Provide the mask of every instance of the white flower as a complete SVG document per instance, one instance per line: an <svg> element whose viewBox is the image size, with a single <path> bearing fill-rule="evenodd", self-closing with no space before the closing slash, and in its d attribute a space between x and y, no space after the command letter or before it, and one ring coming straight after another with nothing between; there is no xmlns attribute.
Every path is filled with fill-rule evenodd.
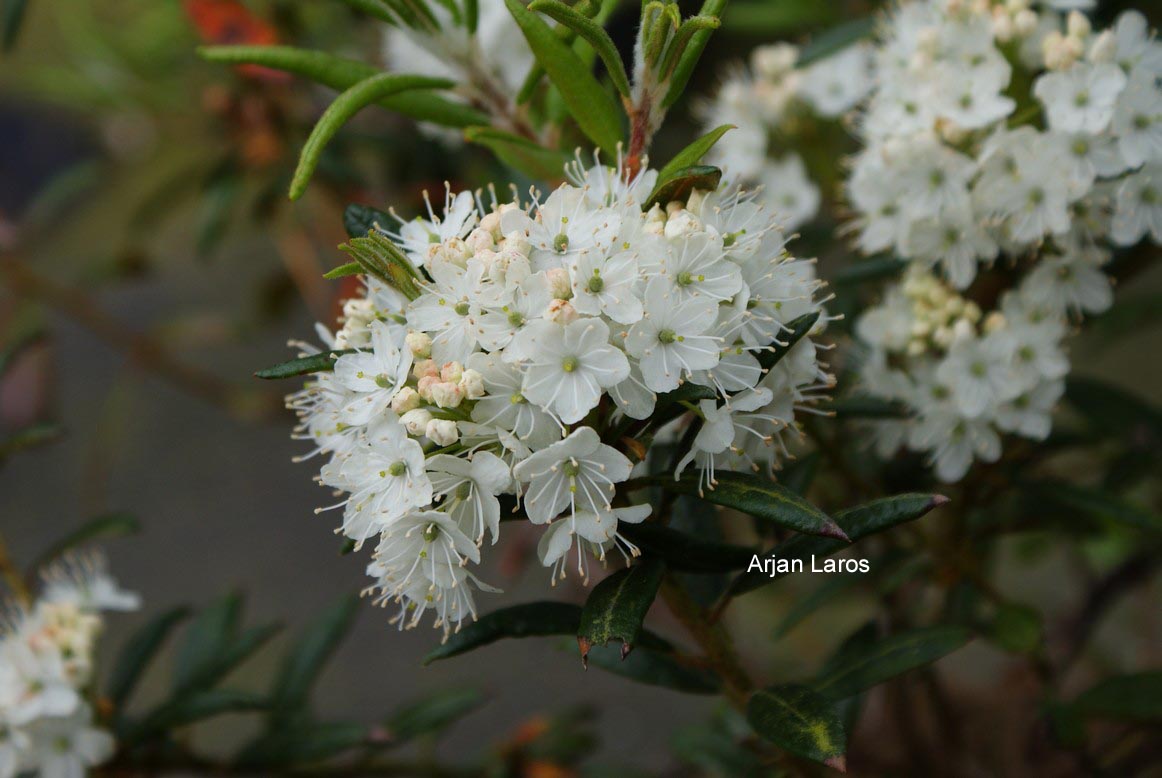
<svg viewBox="0 0 1162 778"><path fill-rule="evenodd" d="M461 239L468 235L478 220L475 201L471 193L463 191L453 196L450 187L446 187L444 208L441 215L436 214L426 192L424 196L429 219L417 218L411 221L405 221L395 216L400 225L398 233L387 233L403 247L412 263L421 267L427 260L432 244L441 244L454 239ZM385 229L388 225L378 225Z"/></svg>
<svg viewBox="0 0 1162 778"><path fill-rule="evenodd" d="M940 406L926 410L909 434L909 445L916 449L929 451L937 477L946 482L955 482L963 478L975 458L987 462L994 462L1000 457L1001 445L999 436L986 420L967 420L949 406Z"/></svg>
<svg viewBox="0 0 1162 778"><path fill-rule="evenodd" d="M374 321L369 325L371 350L342 355L336 361L334 369L335 380L353 397L341 411L342 421L347 424L366 424L381 414L389 407L396 392L405 384L412 367L412 356L410 351L399 347L388 325L381 321Z"/></svg>
<svg viewBox="0 0 1162 778"><path fill-rule="evenodd" d="M1162 244L1162 161L1150 163L1137 172L1128 175L1122 182L1117 190L1116 207L1110 236L1115 243L1126 246L1135 244L1148 233L1155 243Z"/></svg>
<svg viewBox="0 0 1162 778"><path fill-rule="evenodd" d="M976 418L999 401L1008 399L1015 395L1015 384L1009 365L1013 345L1008 337L994 334L982 339L970 335L956 339L937 369L936 376L940 382L951 389L953 400L959 412L967 418Z"/></svg>
<svg viewBox="0 0 1162 778"><path fill-rule="evenodd" d="M1039 77L1034 86L1033 93L1045 106L1049 124L1052 129L1064 132L1083 132L1095 134L1105 129L1113 116L1115 101L1126 84L1126 75L1118 65L1077 63L1068 70L1047 73Z"/></svg>
<svg viewBox="0 0 1162 778"><path fill-rule="evenodd" d="M1156 75L1162 75L1162 43L1156 40L1149 28L1146 18L1136 10L1122 12L1117 18L1114 29L1117 46L1116 61L1127 71L1139 66Z"/></svg>
<svg viewBox="0 0 1162 778"><path fill-rule="evenodd" d="M565 579L565 558L577 538L577 571L588 581L588 571L583 551L586 545L601 563L605 561L607 549L617 546L628 559L638 554L638 549L617 533L620 522L641 523L651 512L650 505L637 505L596 512L578 512L567 519L554 523L547 528L538 544L537 553L543 565L554 569L552 580Z"/></svg>
<svg viewBox="0 0 1162 778"><path fill-rule="evenodd" d="M526 445L531 448L541 448L559 439L560 433L552 417L539 407L529 402L522 392L523 375L516 367L505 363L493 356L477 353L470 358L469 366L481 374L486 393L475 405L472 411L472 419L481 425L494 426L511 432Z"/></svg>
<svg viewBox="0 0 1162 778"><path fill-rule="evenodd" d="M583 250L608 250L617 234L621 220L619 212L609 208L597 207L588 199L584 190L562 185L543 202L537 205L535 218L518 209L508 211L502 214L501 225L505 233L516 230L524 233L532 247L530 254L534 270L538 271L565 266L564 259Z"/></svg>
<svg viewBox="0 0 1162 778"><path fill-rule="evenodd" d="M870 91L874 83L873 59L869 45L857 44L842 49L839 53L819 61L804 69L798 84L799 92L822 116L835 117L849 110Z"/></svg>
<svg viewBox="0 0 1162 778"><path fill-rule="evenodd" d="M629 366L624 353L608 344L609 329L602 320L590 318L582 318L564 326L545 321L533 322L518 335L519 351L526 359L521 394L531 401L557 414L564 423L571 424L581 420L598 403L603 389L616 385L629 375Z"/></svg>
<svg viewBox="0 0 1162 778"><path fill-rule="evenodd" d="M670 281L671 305L695 297L719 301L728 300L738 292L742 283L739 266L723 257L723 239L715 234L700 232L687 235L681 240L671 242L672 252L663 261L665 276ZM649 294L647 289L647 310Z"/></svg>
<svg viewBox="0 0 1162 778"><path fill-rule="evenodd" d="M721 341L717 336L707 334L717 319L717 305L697 297L689 297L679 300L671 285L663 279L658 278L650 281L645 294L645 317L629 330L626 340L626 351L639 360L644 385L655 392L667 392L677 388L685 376L695 371L710 369L716 365L720 357Z"/></svg>
<svg viewBox="0 0 1162 778"><path fill-rule="evenodd" d="M1136 167L1146 162L1162 160L1162 87L1158 83L1159 75L1140 67L1131 72L1129 83L1118 100L1113 117L1112 129L1118 140L1118 149L1127 164L1131 167Z"/></svg>
<svg viewBox="0 0 1162 778"><path fill-rule="evenodd" d="M88 769L96 766L109 759L114 754L114 740L108 732L91 726L91 710L86 706L81 706L73 715L63 718L50 717L41 719L29 729L31 760L38 768L38 775L42 778L81 778L88 773Z"/></svg>
<svg viewBox="0 0 1162 778"><path fill-rule="evenodd" d="M635 291L639 278L636 253L628 251L622 251L608 257L598 252L582 252L571 266L572 286L572 304L578 313L588 315L604 315L621 324L632 324L641 319L643 312L642 303Z"/></svg>
<svg viewBox="0 0 1162 778"><path fill-rule="evenodd" d="M764 164L758 180L762 187L761 198L785 229L792 230L812 219L818 211L820 200L820 190L809 178L801 158L796 154L788 154L783 159L769 161Z"/></svg>
<svg viewBox="0 0 1162 778"><path fill-rule="evenodd" d="M602 444L596 432L591 427L580 427L564 439L531 455L513 469L513 476L529 486L525 493L524 504L530 520L536 524L548 523L568 507L571 516L580 511L595 513L609 510L616 485L629 477L632 466L629 459L612 447Z"/></svg>
<svg viewBox="0 0 1162 778"><path fill-rule="evenodd" d="M494 545L499 537L500 506L496 496L509 487L511 480L510 469L498 456L483 450L468 459L440 454L427 460L427 467L435 498L440 505L466 534L481 543L486 527L490 533Z"/></svg>

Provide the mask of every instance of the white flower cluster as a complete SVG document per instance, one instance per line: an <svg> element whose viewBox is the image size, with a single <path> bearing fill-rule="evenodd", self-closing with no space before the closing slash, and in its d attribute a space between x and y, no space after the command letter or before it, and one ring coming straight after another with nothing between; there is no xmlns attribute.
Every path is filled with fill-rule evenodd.
<svg viewBox="0 0 1162 778"><path fill-rule="evenodd" d="M641 522L650 507L614 505L616 486L628 479L634 464L623 452L641 448L620 439L653 415L658 397L688 382L708 388L692 406L707 420L678 471L695 461L710 482L714 467L772 467L796 413L833 382L820 368L811 338L803 338L768 372L755 357L779 342L788 322L819 309L813 262L790 258L768 212L736 191L696 192L666 208L640 206L658 175L650 170L629 181L602 165L586 171L577 164L568 183L530 204L484 205L469 193L447 194L442 213L404 223L391 235L416 284L409 292L368 278L366 296L347 302L342 331L324 338L332 349L352 349L290 400L303 421L299 432L329 458L320 481L344 494L342 532L358 544L379 537L370 570L381 602L400 603L399 624L414 625L429 608L446 632L476 611L471 588L484 586L465 566L478 562L485 533L495 543L500 533L501 495L516 495L533 525L549 525L538 548L542 563L563 575L566 554L576 545L577 565L584 572L586 548L603 561L608 550L637 553L618 533L619 522ZM366 245L392 246L383 234L372 234Z"/></svg>
<svg viewBox="0 0 1162 778"><path fill-rule="evenodd" d="M1123 12L1113 29L1095 33L1084 16L1074 10L1065 18L1050 9L1034 10L1026 0L988 1L924 0L900 4L886 20L876 51L876 87L858 121L865 147L856 157L847 187L858 247L866 253L890 252L911 262L911 270L859 324L857 332L872 349L863 377L871 393L901 401L917 416L909 424L882 423L879 442L885 454L901 442L932 455L939 477L952 482L962 477L974 458L990 461L1000 455L999 430L1042 439L1049 431L1048 416L1069 366L1061 347L1069 316L1103 311L1113 302L1109 282L1101 269L1112 256L1110 245L1131 246L1148 233L1162 243L1162 46L1153 40L1140 13ZM1015 287L1001 295L998 309L986 315L951 289L967 289L979 271L1002 255L1012 260ZM1032 84L1023 94L1013 83ZM938 271L948 286L928 273Z"/></svg>
<svg viewBox="0 0 1162 778"><path fill-rule="evenodd" d="M102 628L102 610L136 610L139 598L118 588L105 571L102 558L90 557L55 565L45 572L43 589L37 602L12 614L0 637L0 778L30 773L47 778L74 778L111 757L114 745L112 735L94 725L92 708L83 695L92 681L95 644Z"/></svg>
<svg viewBox="0 0 1162 778"><path fill-rule="evenodd" d="M773 210L786 230L794 229L814 217L820 205L820 191L808 176L802 157L790 150L776 158L772 155L776 148L785 149L800 131L806 114L837 120L860 102L874 86L871 46L861 44L850 46L835 55L798 67L799 48L783 43L757 47L751 54L749 69L738 65L729 71L713 98L698 106L707 130L725 124L735 124L726 143L718 144L707 157L709 162L722 168L729 179L763 187L759 197Z"/></svg>

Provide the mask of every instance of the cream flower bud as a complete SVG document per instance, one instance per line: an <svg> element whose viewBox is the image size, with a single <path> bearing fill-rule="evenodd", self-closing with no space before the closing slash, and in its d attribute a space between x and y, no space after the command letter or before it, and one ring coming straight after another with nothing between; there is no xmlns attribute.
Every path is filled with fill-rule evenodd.
<svg viewBox="0 0 1162 778"><path fill-rule="evenodd" d="M460 386L468 399L479 399L485 395L485 388L482 374L475 370L471 369L465 369L460 380Z"/></svg>
<svg viewBox="0 0 1162 778"><path fill-rule="evenodd" d="M667 219L685 209L685 204L680 201L675 200L667 203L665 210Z"/></svg>
<svg viewBox="0 0 1162 778"><path fill-rule="evenodd" d="M463 367L460 362L452 361L443 364L440 370L440 379L445 382L458 383L463 375Z"/></svg>
<svg viewBox="0 0 1162 778"><path fill-rule="evenodd" d="M570 302L562 299L555 299L551 301L545 314L545 318L549 320L562 325L566 325L574 321L578 318L578 313Z"/></svg>
<svg viewBox="0 0 1162 778"><path fill-rule="evenodd" d="M1016 12L1013 18L1014 28L1017 35L1023 38L1027 37L1034 33L1037 28L1039 20L1036 12L1028 8L1024 8Z"/></svg>
<svg viewBox="0 0 1162 778"><path fill-rule="evenodd" d="M572 298L572 287L568 271L563 268L554 268L546 271L550 294L559 300L567 300Z"/></svg>
<svg viewBox="0 0 1162 778"><path fill-rule="evenodd" d="M429 265L447 262L462 268L466 267L468 259L472 256L473 252L464 240L457 238L452 238L440 243L430 245L428 249L427 261Z"/></svg>
<svg viewBox="0 0 1162 778"><path fill-rule="evenodd" d="M505 235L503 241L502 250L509 252L513 252L527 257L530 253L532 246L524 232L514 230Z"/></svg>
<svg viewBox="0 0 1162 778"><path fill-rule="evenodd" d="M407 334L405 341L407 347L414 357L420 360L425 360L430 357L432 341L431 337L425 333L416 331L412 331ZM417 369L420 363L418 361L416 365Z"/></svg>
<svg viewBox="0 0 1162 778"><path fill-rule="evenodd" d="M487 214L482 217L479 223L479 229L483 230L490 234L495 240L499 240L501 236L500 229L500 213L495 211Z"/></svg>
<svg viewBox="0 0 1162 778"><path fill-rule="evenodd" d="M456 423L450 420L436 419L432 419L427 424L424 433L432 442L439 446L447 446L456 443L459 439L459 434Z"/></svg>
<svg viewBox="0 0 1162 778"><path fill-rule="evenodd" d="M1006 325L1006 320L1003 314L999 311L991 311L985 318L982 324L982 328L984 332L989 333L1003 329Z"/></svg>
<svg viewBox="0 0 1162 778"><path fill-rule="evenodd" d="M1016 26L1012 15L1005 9L998 6L993 9L991 23L993 35L998 42L1005 43L1011 40L1016 32Z"/></svg>
<svg viewBox="0 0 1162 778"><path fill-rule="evenodd" d="M799 48L786 42L758 47L751 53L751 65L756 74L763 78L775 80L793 68L799 56Z"/></svg>
<svg viewBox="0 0 1162 778"><path fill-rule="evenodd" d="M693 189L687 199L686 210L694 214L700 213L704 202L708 192L703 190Z"/></svg>
<svg viewBox="0 0 1162 778"><path fill-rule="evenodd" d="M1114 33L1110 30L1105 30L1094 38L1088 53L1088 58L1092 63L1099 64L1111 63L1115 61L1117 50L1117 42Z"/></svg>
<svg viewBox="0 0 1162 778"><path fill-rule="evenodd" d="M1067 33L1068 37L1078 39L1084 39L1091 33L1092 27L1088 18L1077 10L1072 10L1067 17Z"/></svg>
<svg viewBox="0 0 1162 778"><path fill-rule="evenodd" d="M391 402L391 408L397 415L402 415L419 407L421 403L421 397L417 391L410 387L403 387L396 393Z"/></svg>
<svg viewBox="0 0 1162 778"><path fill-rule="evenodd" d="M701 221L693 214L686 210L682 209L673 214L666 222L664 233L667 238L674 239L682 237L702 230L703 226Z"/></svg>
<svg viewBox="0 0 1162 778"><path fill-rule="evenodd" d="M432 401L432 393L433 387L440 383L440 377L432 375L426 375L418 380L418 392L423 399L430 402Z"/></svg>
<svg viewBox="0 0 1162 778"><path fill-rule="evenodd" d="M448 382L439 382L432 385L430 391L432 401L440 408L454 408L459 406L462 402L464 398L464 390L460 387L458 383Z"/></svg>
<svg viewBox="0 0 1162 778"><path fill-rule="evenodd" d="M428 376L439 377L439 371L438 367L432 359L423 359L414 364L412 374L418 380Z"/></svg>
<svg viewBox="0 0 1162 778"><path fill-rule="evenodd" d="M427 425L433 418L430 412L424 409L414 409L403 414L400 420L411 435L416 436L424 435Z"/></svg>
<svg viewBox="0 0 1162 778"><path fill-rule="evenodd" d="M495 246L495 242L492 234L488 231L478 226L470 233L466 239L467 246L472 250L474 254L488 250L492 250Z"/></svg>

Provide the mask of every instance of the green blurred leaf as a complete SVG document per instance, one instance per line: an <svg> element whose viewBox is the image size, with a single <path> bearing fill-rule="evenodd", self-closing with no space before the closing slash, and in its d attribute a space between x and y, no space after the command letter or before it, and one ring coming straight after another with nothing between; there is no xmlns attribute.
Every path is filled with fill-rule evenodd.
<svg viewBox="0 0 1162 778"><path fill-rule="evenodd" d="M43 552L30 569L35 571L43 568L57 559L80 546L139 533L142 525L135 516L125 513L109 513L88 520Z"/></svg>
<svg viewBox="0 0 1162 778"><path fill-rule="evenodd" d="M846 645L821 671L812 684L813 688L826 698L835 701L847 698L878 685L908 671L933 662L965 645L971 637L970 630L957 626L935 626L894 634L882 639Z"/></svg>
<svg viewBox="0 0 1162 778"><path fill-rule="evenodd" d="M14 47L27 14L28 0L4 0L2 30L0 37L0 47L4 52L8 52Z"/></svg>
<svg viewBox="0 0 1162 778"><path fill-rule="evenodd" d="M1162 435L1162 411L1138 396L1112 384L1097 379L1080 376L1072 376L1067 379L1065 397L1068 403L1084 416L1095 433L1105 436L1114 435L1134 437L1147 436L1148 440L1157 442Z"/></svg>
<svg viewBox="0 0 1162 778"><path fill-rule="evenodd" d="M154 733L160 733L229 713L257 712L265 709L267 700L265 696L246 691L225 689L209 689L191 694L162 707L142 721L126 738L129 743L137 742Z"/></svg>
<svg viewBox="0 0 1162 778"><path fill-rule="evenodd" d="M668 568L677 571L701 573L735 572L746 568L755 552L750 548L723 543L688 534L657 523L625 524L619 527L619 532L640 548L646 556L656 556L664 560Z"/></svg>
<svg viewBox="0 0 1162 778"><path fill-rule="evenodd" d="M907 418L912 414L906 406L897 402L867 395L853 395L835 401L829 404L821 406L821 410L832 411L837 418L850 419L900 419Z"/></svg>
<svg viewBox="0 0 1162 778"><path fill-rule="evenodd" d="M712 166L699 165L678 169L667 181L659 181L642 207L647 210L656 204L664 207L672 201L685 201L694 190L710 191L716 190L721 180L721 170Z"/></svg>
<svg viewBox="0 0 1162 778"><path fill-rule="evenodd" d="M344 354L355 353L353 349L345 349L323 352L290 360L268 368L257 371L254 375L259 378L269 380L291 378L317 372L334 370L335 359Z"/></svg>
<svg viewBox="0 0 1162 778"><path fill-rule="evenodd" d="M121 708L130 697L138 682L174 628L189 616L192 611L187 607L181 606L162 613L146 623L128 639L115 660L108 683L108 696L116 708Z"/></svg>
<svg viewBox="0 0 1162 778"><path fill-rule="evenodd" d="M444 691L428 696L423 699L408 705L395 712L385 724L394 744L404 743L418 737L438 734L460 719L479 708L486 701L483 693L478 690L469 688Z"/></svg>
<svg viewBox="0 0 1162 778"><path fill-rule="evenodd" d="M1139 673L1111 677L1103 680L1077 697L1072 704L1073 708L1086 716L1138 722L1153 722L1162 721L1162 671L1148 671Z"/></svg>
<svg viewBox="0 0 1162 778"><path fill-rule="evenodd" d="M389 214L369 206L353 203L346 206L343 217L345 230L350 238L366 237L378 224L383 229L394 220Z"/></svg>
<svg viewBox="0 0 1162 778"><path fill-rule="evenodd" d="M301 197L318 164L322 151L338 131L357 113L368 106L402 92L429 89L452 89L456 84L451 80L421 76L390 73L378 73L359 82L340 94L330 105L315 125L302 150L289 190L290 200L296 200Z"/></svg>
<svg viewBox="0 0 1162 778"><path fill-rule="evenodd" d="M841 771L845 771L846 735L843 724L831 703L809 687L797 684L783 684L755 692L748 701L746 711L747 720L756 733L791 753L829 766Z"/></svg>
<svg viewBox="0 0 1162 778"><path fill-rule="evenodd" d="M247 658L278 631L279 626L275 624L250 629L240 633L238 627L243 599L240 594L232 593L213 603L199 614L189 626L175 664L173 685L176 698L180 698L193 691L197 691L213 685Z"/></svg>
<svg viewBox="0 0 1162 778"><path fill-rule="evenodd" d="M198 53L207 61L225 64L254 64L303 76L338 91L344 91L367 79L380 73L378 69L364 63L332 56L323 52L312 51L285 46L211 46L198 48ZM489 116L468 106L450 101L431 93L417 90L388 96L378 101L379 105L419 121L427 121L450 127L465 127L489 123Z"/></svg>
<svg viewBox="0 0 1162 778"><path fill-rule="evenodd" d="M608 34L599 23L557 0L536 0L528 5L528 10L546 15L573 31L590 45L603 62L612 82L621 95L627 98L630 96L630 86L623 63L614 43Z"/></svg>
<svg viewBox="0 0 1162 778"><path fill-rule="evenodd" d="M301 721L265 731L239 752L233 761L239 766L258 768L267 771L274 767L285 765L305 766L324 761L369 744L368 728L364 725L351 722L325 722Z"/></svg>
<svg viewBox="0 0 1162 778"><path fill-rule="evenodd" d="M946 503L948 499L940 495L922 494L905 494L879 499L858 507L836 513L835 523L846 532L853 544L868 536L919 518L934 508ZM851 545L837 539L799 535L791 538L773 547L763 555L769 557L773 555L784 560L802 560L808 563L813 557L827 557ZM743 573L732 582L723 598L729 598L760 588L783 576L782 572L771 577L763 573L749 574Z"/></svg>
<svg viewBox="0 0 1162 778"><path fill-rule="evenodd" d="M1040 614L1035 608L1014 603L1003 603L998 606L988 629L989 639L1005 650L1013 653L1028 654L1035 652L1041 644L1043 633L1043 626Z"/></svg>
<svg viewBox="0 0 1162 778"><path fill-rule="evenodd" d="M506 607L485 615L451 635L448 640L424 657L423 664L459 655L502 639L560 635L576 636L581 614L580 606L565 603L542 601Z"/></svg>
<svg viewBox="0 0 1162 778"><path fill-rule="evenodd" d="M843 23L814 38L810 43L802 48L797 63L797 67L804 67L838 53L849 46L870 36L875 29L875 16L866 16Z"/></svg>
<svg viewBox="0 0 1162 778"><path fill-rule="evenodd" d="M625 678L644 684L663 687L690 694L718 694L722 689L716 676L707 670L683 665L672 653L650 647L644 642L623 658L621 650L615 646L593 646L588 653L588 663Z"/></svg>
<svg viewBox="0 0 1162 778"><path fill-rule="evenodd" d="M717 480L712 489L703 490L700 472L684 474L679 481L667 476L650 478L649 481L666 491L693 496L724 507L735 509L783 527L812 535L819 535L846 541L848 536L833 519L796 493L760 474L724 471L716 473Z"/></svg>
<svg viewBox="0 0 1162 778"><path fill-rule="evenodd" d="M814 451L799 459L789 462L778 474L778 479L781 484L793 492L802 496L806 496L817 472L821 459L820 452Z"/></svg>
<svg viewBox="0 0 1162 778"><path fill-rule="evenodd" d="M852 285L872 281L876 281L899 276L908 264L905 260L893 257L873 257L865 259L858 259L836 270L830 274L828 280L834 286Z"/></svg>
<svg viewBox="0 0 1162 778"><path fill-rule="evenodd" d="M1096 488L1085 487L1057 480L1026 481L1024 485L1040 502L1047 503L1097 519L1110 521L1154 532L1162 531L1162 517L1140 506L1128 502L1117 496Z"/></svg>
<svg viewBox="0 0 1162 778"><path fill-rule="evenodd" d="M760 36L767 40L789 36L805 28L832 24L842 18L840 8L833 3L819 2L771 2L767 0L753 0L749 2L735 2L723 17L723 28L733 33L750 36Z"/></svg>
<svg viewBox="0 0 1162 778"><path fill-rule="evenodd" d="M582 610L577 637L583 663L587 661L591 646L604 646L611 640L620 640L622 644L621 654L624 658L636 644L645 617L656 596L665 572L665 565L661 560L647 558L602 580L591 592Z"/></svg>
<svg viewBox="0 0 1162 778"><path fill-rule="evenodd" d="M569 156L562 152L546 148L519 136L489 127L471 127L464 131L465 140L487 147L506 165L533 178L547 180L560 179L564 174L565 165L569 162Z"/></svg>
<svg viewBox="0 0 1162 778"><path fill-rule="evenodd" d="M611 156L616 155L623 132L618 106L572 49L539 17L521 4L520 0L505 0L506 5L523 33L538 62L558 89L578 127L603 151Z"/></svg>
<svg viewBox="0 0 1162 778"><path fill-rule="evenodd" d="M772 637L778 640L813 613L822 609L825 603L851 588L860 580L857 575L838 575L829 577L805 595L796 598L775 627Z"/></svg>
<svg viewBox="0 0 1162 778"><path fill-rule="evenodd" d="M272 707L279 716L286 717L301 709L307 704L312 686L349 631L354 621L360 599L357 595L348 595L327 610L306 627L299 639L288 651L274 687L271 693Z"/></svg>
<svg viewBox="0 0 1162 778"><path fill-rule="evenodd" d="M53 442L63 436L64 428L55 421L43 421L34 423L18 430L6 437L0 439L0 463L15 454Z"/></svg>

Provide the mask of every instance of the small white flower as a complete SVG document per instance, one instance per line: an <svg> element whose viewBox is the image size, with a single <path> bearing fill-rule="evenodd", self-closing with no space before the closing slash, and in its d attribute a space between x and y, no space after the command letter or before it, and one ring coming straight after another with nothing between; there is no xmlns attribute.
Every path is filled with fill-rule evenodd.
<svg viewBox="0 0 1162 778"><path fill-rule="evenodd" d="M1116 201L1116 207L1110 236L1114 242L1122 246L1134 245L1148 233L1155 243L1162 244L1162 161L1149 163L1139 171L1128 175L1118 187Z"/></svg>
<svg viewBox="0 0 1162 778"><path fill-rule="evenodd" d="M580 511L595 513L610 510L616 484L626 480L629 476L632 466L629 459L612 447L602 444L596 432L591 427L580 427L564 439L531 455L513 469L513 476L529 486L525 493L524 504L530 520L536 524L548 523L568 508L571 516Z"/></svg>
<svg viewBox="0 0 1162 778"><path fill-rule="evenodd" d="M644 384L654 392L665 392L676 389L684 377L695 371L713 368L719 360L721 344L720 338L706 334L716 322L718 305L701 298L688 296L681 300L675 293L673 285L660 277L650 281L645 294L645 317L631 328L626 338L626 350L639 360Z"/></svg>
<svg viewBox="0 0 1162 778"><path fill-rule="evenodd" d="M499 537L500 506L496 496L509 487L511 480L510 468L499 457L486 451L481 451L472 456L471 460L447 455L437 455L427 460L427 470L433 485L434 495L442 510L447 512L466 534L481 543L486 527L490 533L494 545Z"/></svg>
<svg viewBox="0 0 1162 778"><path fill-rule="evenodd" d="M1112 120L1116 99L1127 83L1125 73L1118 65L1078 63L1066 71L1046 73L1038 78L1033 89L1035 95L1045 106L1050 127L1061 132L1083 132L1095 134L1105 129Z"/></svg>

